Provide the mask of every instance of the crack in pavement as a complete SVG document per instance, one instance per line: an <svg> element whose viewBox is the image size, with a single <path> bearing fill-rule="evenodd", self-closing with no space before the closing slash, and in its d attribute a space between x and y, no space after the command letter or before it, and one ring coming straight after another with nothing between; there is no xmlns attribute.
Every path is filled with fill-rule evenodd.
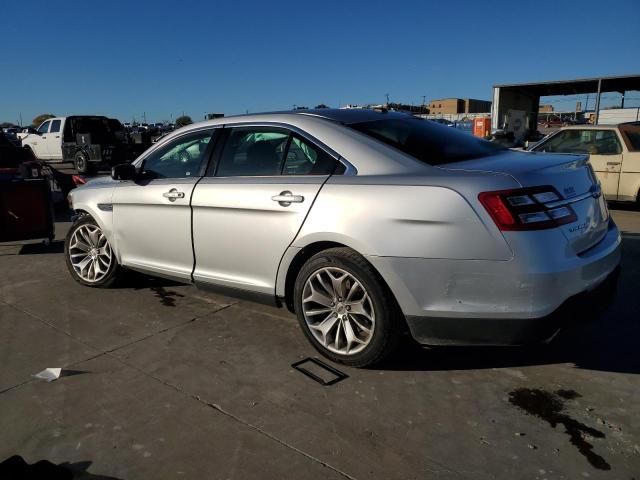
<svg viewBox="0 0 640 480"><path fill-rule="evenodd" d="M14 304L0 301L1 303L14 309L65 335L74 341L93 351L100 352L80 360L66 365L61 368L65 369L98 358L104 355L108 355L119 350L143 341L170 330L179 328L211 315L218 313L236 304L234 303L222 306L201 316L192 318L184 322L167 327L131 341L103 351L101 351L90 344L82 340L77 338L68 332L62 329L33 313L22 309ZM35 379L31 378L22 382L8 387L0 391L0 395L33 382Z"/></svg>
<svg viewBox="0 0 640 480"><path fill-rule="evenodd" d="M178 325L171 326L125 344L101 352L79 361L67 364L65 368L72 367L103 356L107 356L126 366L135 370L167 387L171 388L185 397L196 401L237 422L242 425L251 429L271 440L329 469L350 480L357 480L356 478L324 461L292 445L259 427L244 420L214 403L203 400L199 395L185 391L178 386L164 380L141 368L127 362L114 354L117 350L140 342L167 331L187 325L205 317L218 313L236 304L235 303L223 306L202 316L193 318ZM13 304L7 304L11 307L66 335L75 341L93 350L97 350L87 342L77 339L72 335L31 312L25 311ZM22 383L12 386L0 391L0 395L35 381L35 379L30 379Z"/></svg>
<svg viewBox="0 0 640 480"><path fill-rule="evenodd" d="M145 336L101 352L79 361L68 364L64 368L69 368L103 356L107 356L126 366L135 370L165 386L174 390L186 398L194 400L218 413L227 417L290 450L328 469L349 480L357 480L357 478L329 463L259 427L243 419L237 415L217 404L205 400L198 395L187 391L178 386L126 361L114 354L121 349L136 344L160 334L188 325L196 321L220 312L240 303L236 302L218 308L201 316L192 318L179 324L164 328ZM97 350L90 344L77 338L33 313L24 310L13 304L6 304L9 306L64 334L73 340L93 350ZM461 473L431 459L430 460L433 464L450 473L463 477ZM2 390L0 394L19 388L37 380L32 378L20 384L15 385Z"/></svg>

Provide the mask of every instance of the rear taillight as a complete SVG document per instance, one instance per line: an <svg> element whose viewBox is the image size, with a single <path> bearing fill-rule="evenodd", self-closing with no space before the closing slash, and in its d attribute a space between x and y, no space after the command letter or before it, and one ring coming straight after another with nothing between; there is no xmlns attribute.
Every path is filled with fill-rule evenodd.
<svg viewBox="0 0 640 480"><path fill-rule="evenodd" d="M506 231L513 230L533 230L553 228L558 226L576 221L577 217L572 208L567 205L551 207L547 204L555 204L562 199L554 187L550 186L487 192L480 193L478 197L480 201L492 218L500 230Z"/></svg>

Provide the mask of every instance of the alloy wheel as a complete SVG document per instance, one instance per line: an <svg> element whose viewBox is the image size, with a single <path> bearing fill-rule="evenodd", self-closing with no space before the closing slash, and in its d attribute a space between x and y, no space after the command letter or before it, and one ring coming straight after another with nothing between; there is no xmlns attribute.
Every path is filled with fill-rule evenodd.
<svg viewBox="0 0 640 480"><path fill-rule="evenodd" d="M93 283L100 281L107 275L113 261L113 256L111 248L106 238L99 227L89 224L84 224L77 228L72 235L68 250L69 258L74 270L79 277L86 282Z"/></svg>
<svg viewBox="0 0 640 480"><path fill-rule="evenodd" d="M354 355L363 350L371 341L375 327L375 313L371 299L363 284L352 274L342 269L334 267L326 267L315 271L306 281L302 295L302 310L306 324L317 341L325 348L334 353L345 355Z"/></svg>

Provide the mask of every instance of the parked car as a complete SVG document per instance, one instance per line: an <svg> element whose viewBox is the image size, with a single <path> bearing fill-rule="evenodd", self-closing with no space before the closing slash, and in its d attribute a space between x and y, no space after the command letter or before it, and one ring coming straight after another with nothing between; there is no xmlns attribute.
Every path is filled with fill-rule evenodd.
<svg viewBox="0 0 640 480"><path fill-rule="evenodd" d="M591 164L600 183L604 194L607 199L629 202L637 202L640 206L640 122L634 122L615 125L585 125L565 127L530 148L533 152L547 152L569 154L589 154Z"/></svg>
<svg viewBox="0 0 640 480"><path fill-rule="evenodd" d="M78 217L66 237L65 256L69 272L83 286L110 287L126 268L190 283L219 292L287 307L296 314L302 329L313 346L330 359L356 366L372 365L393 351L405 330L423 344L519 344L551 339L565 318L596 301L605 304L598 294L614 275L620 260L620 237L585 155L547 155L512 151L437 123L393 112L321 109L223 118L190 125L167 136L130 164L113 167L112 178L97 178L69 194Z"/></svg>
<svg viewBox="0 0 640 480"><path fill-rule="evenodd" d="M30 150L37 159L50 162L73 162L79 173L83 174L90 173L96 166L101 164L114 165L134 158L142 152L151 143L143 144L134 144L130 143L124 127L118 120L100 116L70 116L52 118L45 121L39 126L36 132L22 137L22 146Z"/></svg>

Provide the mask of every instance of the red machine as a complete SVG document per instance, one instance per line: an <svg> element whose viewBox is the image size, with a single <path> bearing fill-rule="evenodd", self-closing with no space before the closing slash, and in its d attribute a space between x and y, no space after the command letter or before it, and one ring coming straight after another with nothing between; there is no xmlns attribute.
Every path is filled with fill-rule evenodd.
<svg viewBox="0 0 640 480"><path fill-rule="evenodd" d="M473 135L479 137L484 138L489 136L491 132L491 119L488 117L478 117L473 120Z"/></svg>

